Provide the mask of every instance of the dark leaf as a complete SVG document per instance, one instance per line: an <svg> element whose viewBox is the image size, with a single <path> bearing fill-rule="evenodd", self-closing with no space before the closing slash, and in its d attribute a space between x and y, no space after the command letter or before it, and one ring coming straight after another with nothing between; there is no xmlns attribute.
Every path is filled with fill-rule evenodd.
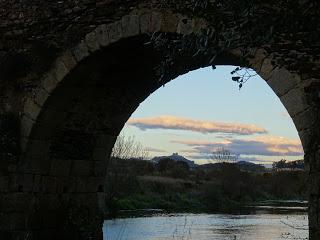
<svg viewBox="0 0 320 240"><path fill-rule="evenodd" d="M234 81L237 81L237 83L240 79L240 77L232 77L233 82Z"/></svg>

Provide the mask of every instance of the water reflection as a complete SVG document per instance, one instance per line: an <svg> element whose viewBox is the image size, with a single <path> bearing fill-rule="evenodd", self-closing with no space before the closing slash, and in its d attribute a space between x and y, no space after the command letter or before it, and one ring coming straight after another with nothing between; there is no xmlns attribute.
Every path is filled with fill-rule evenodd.
<svg viewBox="0 0 320 240"><path fill-rule="evenodd" d="M104 240L163 240L168 239L191 240L255 240L292 239L307 239L308 232L307 227L307 213L295 213L293 214L263 214L241 215L215 214L183 214L167 216L142 217L136 218L128 218L105 221L103 229L104 233Z"/></svg>

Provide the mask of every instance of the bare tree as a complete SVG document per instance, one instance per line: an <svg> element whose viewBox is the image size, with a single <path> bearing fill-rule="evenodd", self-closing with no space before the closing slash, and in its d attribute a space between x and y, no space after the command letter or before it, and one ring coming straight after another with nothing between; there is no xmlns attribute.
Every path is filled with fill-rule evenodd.
<svg viewBox="0 0 320 240"><path fill-rule="evenodd" d="M136 140L134 136L126 136L122 134L121 133L118 137L116 142L112 150L111 156L112 158L131 159L131 158L138 159L146 159L149 157L149 153L147 149L139 142Z"/></svg>
<svg viewBox="0 0 320 240"><path fill-rule="evenodd" d="M211 160L222 163L235 163L237 160L239 156L240 155L236 154L233 153L229 150L222 147L218 147L215 151L212 152L210 156Z"/></svg>

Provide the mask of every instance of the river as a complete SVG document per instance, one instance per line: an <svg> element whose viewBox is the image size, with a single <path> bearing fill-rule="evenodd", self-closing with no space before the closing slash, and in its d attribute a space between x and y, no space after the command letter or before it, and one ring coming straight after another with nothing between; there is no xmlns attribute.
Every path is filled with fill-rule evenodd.
<svg viewBox="0 0 320 240"><path fill-rule="evenodd" d="M104 236L104 240L165 240L169 239L176 240L262 240L299 239L308 239L308 219L306 211L298 211L291 209L276 211L270 208L261 208L248 214L159 214L154 216L129 218L123 218L112 220L105 220L103 228Z"/></svg>

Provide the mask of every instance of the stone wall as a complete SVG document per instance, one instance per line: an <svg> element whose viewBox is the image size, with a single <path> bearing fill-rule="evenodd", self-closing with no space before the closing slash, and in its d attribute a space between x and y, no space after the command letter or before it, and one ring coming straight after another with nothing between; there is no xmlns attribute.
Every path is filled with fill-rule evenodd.
<svg viewBox="0 0 320 240"><path fill-rule="evenodd" d="M234 64L253 68L264 78L286 107L296 126L303 145L310 178L309 182L310 194L309 223L311 240L320 239L319 206L319 161L318 150L320 135L318 126L319 102L319 36L317 14L319 10L317 3L310 1L293 1L289 4L278 1L261 1L247 5L240 1L129 1L70 1L49 2L42 1L0 1L0 31L3 36L0 40L0 155L0 238L13 240L24 239L100 239L104 204L104 181L109 155L116 138L126 121L143 100L160 86L182 74L201 67L218 64Z"/></svg>

